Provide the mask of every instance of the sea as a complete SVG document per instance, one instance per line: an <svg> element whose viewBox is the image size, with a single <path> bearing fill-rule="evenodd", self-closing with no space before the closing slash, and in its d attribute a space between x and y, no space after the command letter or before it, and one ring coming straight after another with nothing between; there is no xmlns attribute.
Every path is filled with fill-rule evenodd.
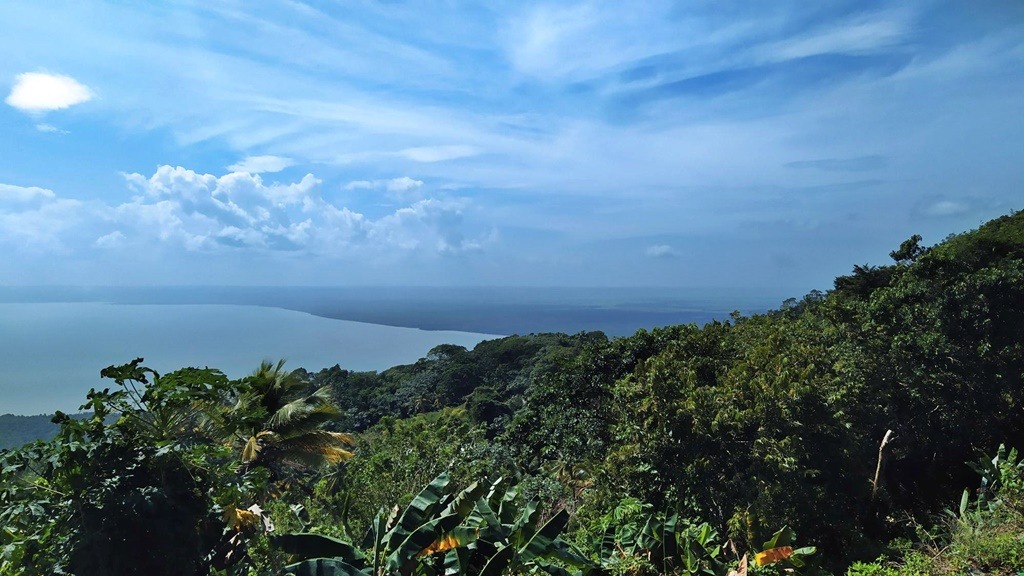
<svg viewBox="0 0 1024 576"><path fill-rule="evenodd" d="M162 373L185 366L218 368L233 379L250 373L263 360L287 360L286 367L316 370L336 365L355 371L379 370L416 361L438 344L456 344L470 348L483 341L517 333L601 331L613 338L660 326L726 320L733 310L748 314L775 308L790 293L727 289L708 290L613 288L268 287L0 287L0 413L27 415L78 410L90 388L112 387L113 382L99 378L100 369L144 357L144 364Z"/></svg>

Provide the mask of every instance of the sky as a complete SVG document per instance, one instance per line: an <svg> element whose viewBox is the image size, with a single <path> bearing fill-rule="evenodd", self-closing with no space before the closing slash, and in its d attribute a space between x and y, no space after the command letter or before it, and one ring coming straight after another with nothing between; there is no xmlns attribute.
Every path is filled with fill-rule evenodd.
<svg viewBox="0 0 1024 576"><path fill-rule="evenodd" d="M871 2L719 1L569 2L422 0L131 2L0 2L0 285L350 285L787 287L799 293L824 288L855 264L884 264L901 241L918 232L928 245L1024 206L1024 5L1016 0Z"/></svg>

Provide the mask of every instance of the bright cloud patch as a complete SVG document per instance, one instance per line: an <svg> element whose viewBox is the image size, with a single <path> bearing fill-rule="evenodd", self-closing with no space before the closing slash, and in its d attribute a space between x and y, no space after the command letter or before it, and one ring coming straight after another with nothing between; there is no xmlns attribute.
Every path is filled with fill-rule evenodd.
<svg viewBox="0 0 1024 576"><path fill-rule="evenodd" d="M105 249L111 249L118 248L124 245L126 238L120 231L115 231L101 236L94 241L94 246Z"/></svg>
<svg viewBox="0 0 1024 576"><path fill-rule="evenodd" d="M129 185L140 194L130 201L112 209L114 219L125 232L112 233L95 241L96 246L112 247L126 241L142 239L180 246L189 251L213 251L225 249L249 249L282 251L300 251L331 256L362 249L389 248L447 253L480 248L484 241L465 237L463 214L468 202L461 199L423 199L376 220L325 200L318 191L320 181L309 173L297 183L267 183L259 175L246 172L232 172L222 176L198 173L181 167L162 166L152 176L126 174ZM349 183L351 188L372 187L404 192L421 186L423 182L404 177L382 181Z"/></svg>
<svg viewBox="0 0 1024 576"><path fill-rule="evenodd" d="M43 198L52 198L56 195L51 190L38 187L25 187L0 183L0 202L4 201L25 202Z"/></svg>
<svg viewBox="0 0 1024 576"><path fill-rule="evenodd" d="M94 95L90 89L69 76L35 72L19 74L16 79L15 84L11 92L5 100L7 104L22 111L34 113L63 109L91 100Z"/></svg>
<svg viewBox="0 0 1024 576"><path fill-rule="evenodd" d="M36 125L36 129L41 132L47 133L64 134L70 133L66 130L64 130L50 124L41 123Z"/></svg>
<svg viewBox="0 0 1024 576"><path fill-rule="evenodd" d="M6 184L0 184L0 246L31 254L48 253L68 253L71 243L65 241L68 234L77 229L87 218L87 206L78 200L57 198L53 191L38 187L25 187Z"/></svg>
<svg viewBox="0 0 1024 576"><path fill-rule="evenodd" d="M659 258L663 258L675 256L677 254L673 248L668 245L662 244L660 245L652 245L645 250L645 254L650 257Z"/></svg>
<svg viewBox="0 0 1024 576"><path fill-rule="evenodd" d="M379 180L362 180L352 181L346 184L344 188L347 190L370 190L383 189L392 197L401 200L409 201L420 196L420 192L424 184L422 180L417 180L407 176L398 177L398 178Z"/></svg>
<svg viewBox="0 0 1024 576"><path fill-rule="evenodd" d="M249 156L243 160L228 167L229 170L235 172L246 172L255 174L264 173L276 173L294 165L293 159L271 155Z"/></svg>
<svg viewBox="0 0 1024 576"><path fill-rule="evenodd" d="M406 176L393 179L387 182L387 189L391 192L407 192L407 191L419 188L423 185L422 181L412 179L412 178Z"/></svg>

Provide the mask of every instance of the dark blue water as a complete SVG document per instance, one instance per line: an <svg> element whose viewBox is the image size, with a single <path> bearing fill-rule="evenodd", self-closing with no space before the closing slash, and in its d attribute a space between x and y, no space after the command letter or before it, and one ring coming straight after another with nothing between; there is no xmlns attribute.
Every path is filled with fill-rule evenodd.
<svg viewBox="0 0 1024 576"><path fill-rule="evenodd" d="M493 334L517 334L600 330L611 336L629 335L642 328L723 320L735 309L748 314L775 308L787 297L802 295L777 291L769 292L747 289L610 288L414 287L148 287L130 288L2 287L0 291L0 302L105 302L123 304L224 304L264 306L306 312L327 318L430 330L449 330Z"/></svg>

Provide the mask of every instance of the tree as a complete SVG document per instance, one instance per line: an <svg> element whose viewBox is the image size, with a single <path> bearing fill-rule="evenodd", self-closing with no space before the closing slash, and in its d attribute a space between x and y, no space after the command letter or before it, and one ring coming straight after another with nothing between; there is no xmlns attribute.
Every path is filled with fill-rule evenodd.
<svg viewBox="0 0 1024 576"><path fill-rule="evenodd" d="M340 416L340 412L334 403L330 385L323 386L309 393L307 384L290 371L284 370L284 360L275 365L265 360L254 373L241 381L241 390L232 412L243 416L249 436L242 450L241 459L245 466L265 466L276 474L286 473L286 469L318 468L326 464L337 464L353 457L353 453L346 449L355 442L350 434L323 430L322 425Z"/></svg>
<svg viewBox="0 0 1024 576"><path fill-rule="evenodd" d="M922 255L927 252L926 248L919 246L923 236L916 234L910 238L901 243L900 247L896 250L890 252L890 257L898 263L908 263L916 261Z"/></svg>

